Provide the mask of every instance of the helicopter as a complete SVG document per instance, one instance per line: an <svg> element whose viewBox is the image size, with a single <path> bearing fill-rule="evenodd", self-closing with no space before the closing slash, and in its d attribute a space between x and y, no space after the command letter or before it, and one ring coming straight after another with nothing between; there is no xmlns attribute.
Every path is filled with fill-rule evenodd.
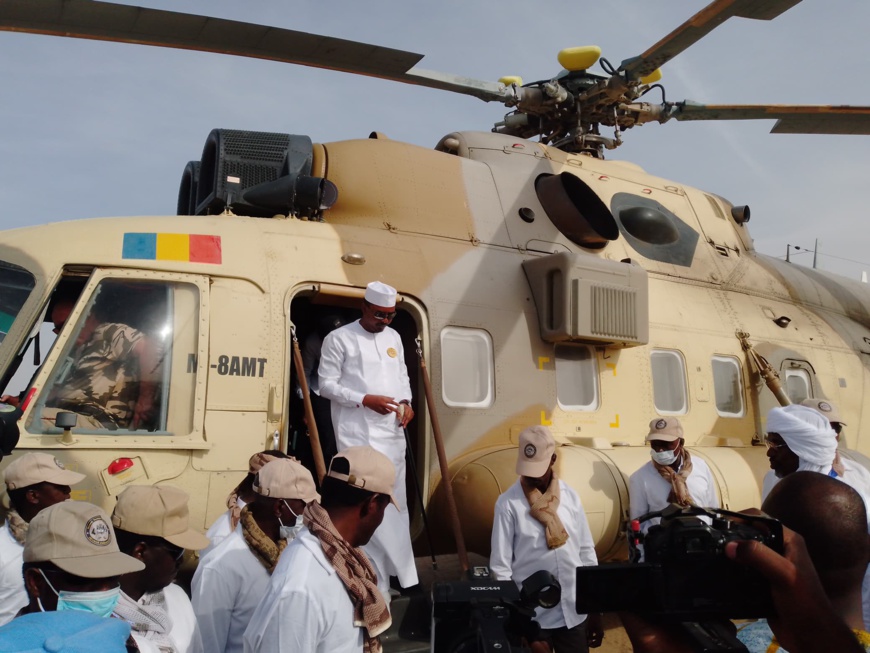
<svg viewBox="0 0 870 653"><path fill-rule="evenodd" d="M205 527L220 510L248 455L269 446L289 447L298 415L292 414L291 327L307 330L324 310L352 309L374 278L393 283L402 295L395 327L406 341L409 369L420 388L416 341L431 370L465 539L472 550L486 554L494 497L513 481L516 438L523 426L549 424L562 445L559 473L581 493L602 561L624 554L628 475L647 460L646 425L655 414L679 414L690 448L711 464L724 508L757 506L764 461L763 416L776 403L743 349L749 340L781 376L792 400L821 395L838 403L849 426L844 454L865 463L870 448L862 434L870 290L866 286L759 254L749 231L750 212L739 202L646 173L639 165L611 158L612 150L648 130L683 129L681 116L720 118L725 110L680 103L647 78L661 64L667 70L669 56L626 57L602 65L602 73L588 73L599 55L570 74L546 73L528 85L427 74L406 77L419 60L401 51L383 53L410 65L404 71L361 70L362 73L444 90L465 88L503 107L481 132L445 131L429 149L377 134L321 143L287 131L216 130L207 139L202 157L184 170L175 216L79 220L0 233L0 256L18 302L2 309L10 317L0 349L0 369L7 385L16 366L32 355L37 332L44 331L56 291L76 291L76 307L25 387L19 450L48 449L93 480L76 497L108 505L126 483L172 482L190 491L192 515ZM46 419L51 390L61 386L88 315L108 304L119 309L123 319L165 341L159 414L143 429L96 429L80 423L67 434ZM174 32L169 12L85 1L0 2L2 28L148 43ZM431 423L418 391L412 436L423 493L436 529L449 534L441 476L432 457ZM745 110L751 117L778 116L786 130L796 110L818 131L867 133L870 108ZM233 174L228 145L246 151L267 140L272 159L255 163L268 172L262 186ZM724 19L724 7L755 4L715 2L698 15L708 16L711 37L740 16ZM797 9L796 2L765 3L773 23ZM136 19L157 31L124 33L113 20ZM345 69L365 59L350 55L340 65L328 59L308 63ZM360 45L326 41L339 55ZM679 42L680 27L654 53Z"/></svg>

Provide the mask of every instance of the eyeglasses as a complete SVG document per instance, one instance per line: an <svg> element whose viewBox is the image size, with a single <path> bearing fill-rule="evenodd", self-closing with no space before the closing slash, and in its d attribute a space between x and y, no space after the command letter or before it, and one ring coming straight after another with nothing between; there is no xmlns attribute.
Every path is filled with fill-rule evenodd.
<svg viewBox="0 0 870 653"><path fill-rule="evenodd" d="M387 321L391 321L396 317L396 312L389 312L373 311L373 316L377 319Z"/></svg>
<svg viewBox="0 0 870 653"><path fill-rule="evenodd" d="M181 561L185 553L185 549L172 544L168 542L161 542L157 544L157 547L162 549L170 555L175 561L177 563Z"/></svg>
<svg viewBox="0 0 870 653"><path fill-rule="evenodd" d="M776 443L766 439L765 445L766 444L768 450L777 450L787 446L784 442L782 443Z"/></svg>

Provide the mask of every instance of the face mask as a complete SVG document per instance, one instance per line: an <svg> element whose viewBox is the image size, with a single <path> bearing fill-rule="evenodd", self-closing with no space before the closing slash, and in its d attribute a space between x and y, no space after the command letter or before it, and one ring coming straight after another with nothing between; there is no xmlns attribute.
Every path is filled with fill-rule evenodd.
<svg viewBox="0 0 870 653"><path fill-rule="evenodd" d="M293 540L296 537L303 526L303 519L302 515L296 515L296 514L285 500L282 500L287 508L296 519L294 525L288 526L284 525L279 517L279 535L280 539L285 539L289 542Z"/></svg>
<svg viewBox="0 0 870 653"><path fill-rule="evenodd" d="M111 616L120 598L120 586L109 590L90 592L75 592L63 590L57 592L43 572L39 570L49 587L57 596L57 611L67 611L72 610L86 612L105 618ZM44 611L40 601L39 608Z"/></svg>
<svg viewBox="0 0 870 653"><path fill-rule="evenodd" d="M678 456L675 450L666 450L658 452L654 450L651 450L651 456L654 461L662 465L670 465L677 461Z"/></svg>

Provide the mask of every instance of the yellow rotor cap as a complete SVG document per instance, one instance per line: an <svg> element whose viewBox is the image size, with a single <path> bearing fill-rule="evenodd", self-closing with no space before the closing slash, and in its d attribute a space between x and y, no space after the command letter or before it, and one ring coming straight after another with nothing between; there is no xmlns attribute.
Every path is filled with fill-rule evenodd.
<svg viewBox="0 0 870 653"><path fill-rule="evenodd" d="M515 84L518 86L522 86L523 82L522 78L518 76L503 76L498 81L505 86L509 86Z"/></svg>
<svg viewBox="0 0 870 653"><path fill-rule="evenodd" d="M651 84L657 82L662 79L662 74L660 68L656 68L653 72L639 79L642 84Z"/></svg>
<svg viewBox="0 0 870 653"><path fill-rule="evenodd" d="M597 62L601 54L601 49L597 46L581 46L579 47L567 48L560 51L557 56L558 62L567 70L571 72L585 70L589 68Z"/></svg>

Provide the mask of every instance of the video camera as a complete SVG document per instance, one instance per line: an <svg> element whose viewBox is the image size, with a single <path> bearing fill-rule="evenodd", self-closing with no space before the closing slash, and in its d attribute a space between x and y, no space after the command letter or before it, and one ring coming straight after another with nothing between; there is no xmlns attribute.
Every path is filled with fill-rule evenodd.
<svg viewBox="0 0 870 653"><path fill-rule="evenodd" d="M522 645L522 639L530 641L536 639L541 628L534 619L535 607L552 608L561 600L561 586L549 572L542 570L534 573L522 583L522 590L512 581L499 581L492 579L488 567L473 567L470 581L435 583L432 588L431 653L506 653L529 650Z"/></svg>
<svg viewBox="0 0 870 653"><path fill-rule="evenodd" d="M671 505L664 510L645 515L631 522L630 559L636 561L577 568L577 613L628 611L646 615L666 617L673 621L694 622L711 619L758 618L769 616L773 612L769 586L765 578L725 557L724 548L729 541L756 540L783 554L783 528L777 520L728 511ZM661 522L650 527L644 536L639 523L660 516Z"/></svg>

